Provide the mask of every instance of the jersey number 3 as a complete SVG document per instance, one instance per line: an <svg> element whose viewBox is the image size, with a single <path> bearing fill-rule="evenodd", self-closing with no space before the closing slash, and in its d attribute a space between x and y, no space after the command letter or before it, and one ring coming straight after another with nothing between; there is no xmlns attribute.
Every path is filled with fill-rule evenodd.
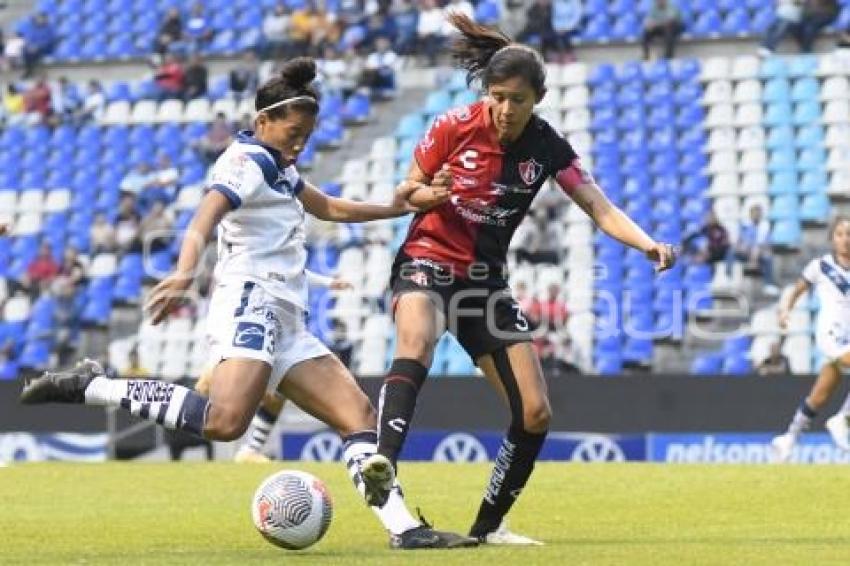
<svg viewBox="0 0 850 566"><path fill-rule="evenodd" d="M475 159L479 157L479 152L476 150L469 149L471 150L467 150L460 155L459 159L463 167L468 170L475 170L477 166Z"/></svg>

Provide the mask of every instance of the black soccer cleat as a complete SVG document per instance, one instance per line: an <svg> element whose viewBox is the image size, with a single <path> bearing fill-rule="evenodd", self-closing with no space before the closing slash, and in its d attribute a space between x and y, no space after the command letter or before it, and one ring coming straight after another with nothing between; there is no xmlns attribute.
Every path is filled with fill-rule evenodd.
<svg viewBox="0 0 850 566"><path fill-rule="evenodd" d="M45 372L41 377L28 381L25 385L19 399L22 404L69 403L85 403L85 390L94 377L106 375L103 369L96 361L85 359L77 364L73 369L59 372Z"/></svg>
<svg viewBox="0 0 850 566"><path fill-rule="evenodd" d="M382 507L386 504L395 481L395 471L389 459L379 454L373 454L362 461L360 472L364 484L366 501L369 506L378 507Z"/></svg>
<svg viewBox="0 0 850 566"><path fill-rule="evenodd" d="M438 531L426 524L408 530L398 535L392 535L390 539L390 548L395 549L409 550L424 549L451 549L475 547L480 543L477 539L450 532Z"/></svg>

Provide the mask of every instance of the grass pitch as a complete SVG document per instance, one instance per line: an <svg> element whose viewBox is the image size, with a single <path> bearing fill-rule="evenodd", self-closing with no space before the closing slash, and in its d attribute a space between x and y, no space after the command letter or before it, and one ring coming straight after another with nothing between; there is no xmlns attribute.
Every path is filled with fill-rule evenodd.
<svg viewBox="0 0 850 566"><path fill-rule="evenodd" d="M518 532L545 540L547 546L531 548L488 547L453 551L392 552L377 521L357 497L341 465L287 462L268 465L203 464L33 464L0 468L0 564L266 564L512 564L653 564L819 564L850 564L850 519L845 506L850 488L850 475L845 467L756 466L746 467L627 464L541 464L511 515L511 526ZM328 535L315 547L299 552L286 552L270 545L253 530L248 506L255 488L264 477L281 468L305 469L326 480L334 500L334 518ZM436 527L466 532L474 516L490 466L402 463L401 472L410 508L419 506Z"/></svg>

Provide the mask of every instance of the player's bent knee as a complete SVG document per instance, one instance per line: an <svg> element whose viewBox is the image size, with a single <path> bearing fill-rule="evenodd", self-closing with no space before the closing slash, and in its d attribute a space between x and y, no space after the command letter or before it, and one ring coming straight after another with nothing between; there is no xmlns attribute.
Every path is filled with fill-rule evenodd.
<svg viewBox="0 0 850 566"><path fill-rule="evenodd" d="M415 359L426 366L430 365L435 343L432 338L419 331L412 332L400 332L398 339L398 344L396 350L396 357L410 358Z"/></svg>
<svg viewBox="0 0 850 566"><path fill-rule="evenodd" d="M231 441L239 439L245 432L250 424L251 416L247 417L236 412L222 409L216 410L216 406L212 406L208 415L206 424L204 430L204 436L209 439L221 441Z"/></svg>
<svg viewBox="0 0 850 566"><path fill-rule="evenodd" d="M552 412L548 403L544 402L540 402L531 405L524 408L523 415L523 424L524 428L527 432L540 433L547 431L551 422Z"/></svg>

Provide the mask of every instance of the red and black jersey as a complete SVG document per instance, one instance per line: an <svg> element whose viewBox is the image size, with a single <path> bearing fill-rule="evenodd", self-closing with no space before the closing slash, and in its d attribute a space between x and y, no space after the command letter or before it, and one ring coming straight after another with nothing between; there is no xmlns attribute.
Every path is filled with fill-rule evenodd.
<svg viewBox="0 0 850 566"><path fill-rule="evenodd" d="M414 156L422 171L432 177L445 164L449 164L453 178L450 201L425 213L416 214L397 259L426 259L451 270L456 277L482 279L490 283L503 284L507 251L510 240L540 188L549 177L554 177L567 192L583 182L592 182L590 176L583 170L571 145L544 120L534 114L519 138L508 146L503 146L498 139L487 104L482 100L469 106L451 110L438 118L416 148Z"/></svg>

